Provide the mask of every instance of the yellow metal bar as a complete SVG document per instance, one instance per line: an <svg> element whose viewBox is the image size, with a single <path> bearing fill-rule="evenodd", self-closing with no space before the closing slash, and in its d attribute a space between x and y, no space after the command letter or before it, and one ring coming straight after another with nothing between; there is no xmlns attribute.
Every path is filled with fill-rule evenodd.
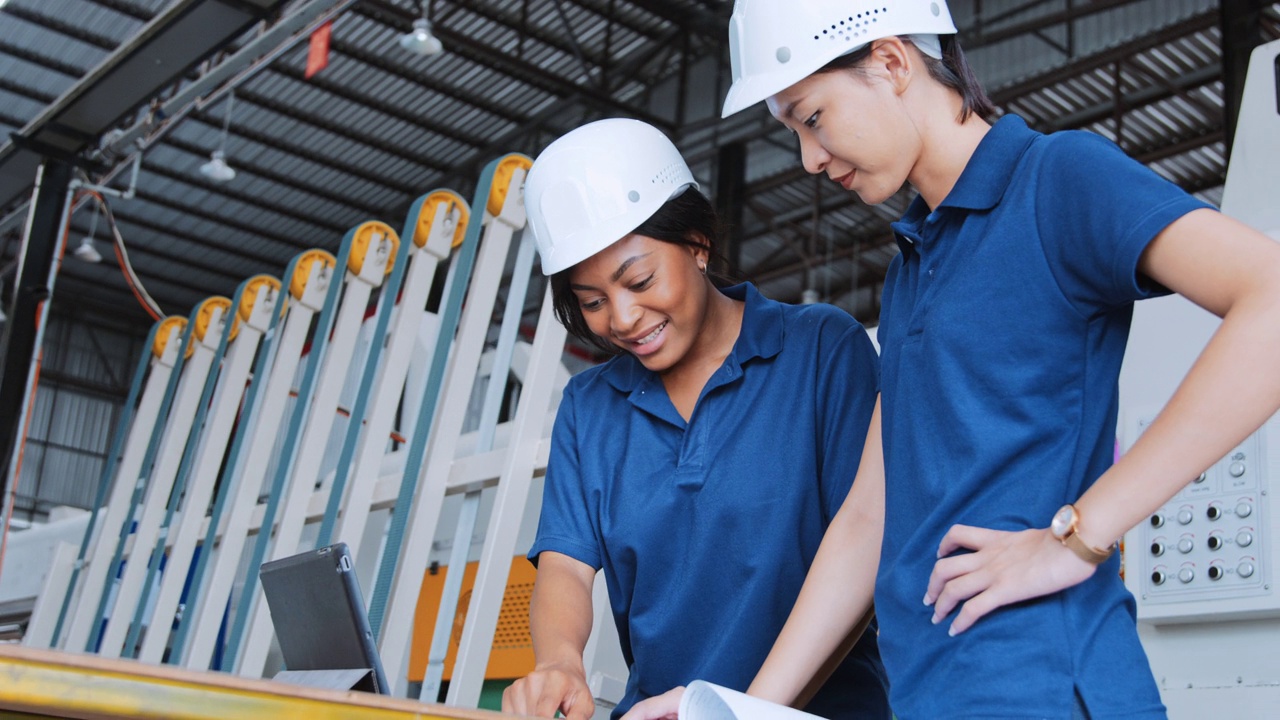
<svg viewBox="0 0 1280 720"><path fill-rule="evenodd" d="M371 720L494 720L510 716L478 710L465 710L358 692L323 690L269 681L242 678L222 673L194 671L166 666L154 666L130 660L111 659L17 646L0 646L0 718L17 712L57 718L149 718L172 720L259 719L336 720L356 717Z"/></svg>

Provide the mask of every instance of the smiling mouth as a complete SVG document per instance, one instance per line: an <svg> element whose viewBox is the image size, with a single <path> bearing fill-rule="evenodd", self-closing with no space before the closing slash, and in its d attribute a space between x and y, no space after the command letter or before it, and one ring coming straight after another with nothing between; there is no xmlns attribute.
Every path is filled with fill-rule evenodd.
<svg viewBox="0 0 1280 720"><path fill-rule="evenodd" d="M856 171L851 171L844 176L837 178L833 180L847 190L851 190L851 183Z"/></svg>
<svg viewBox="0 0 1280 720"><path fill-rule="evenodd" d="M641 346L649 343L656 339L661 332L667 325L669 321L664 321L649 334L637 340L628 340L627 342L634 345Z"/></svg>

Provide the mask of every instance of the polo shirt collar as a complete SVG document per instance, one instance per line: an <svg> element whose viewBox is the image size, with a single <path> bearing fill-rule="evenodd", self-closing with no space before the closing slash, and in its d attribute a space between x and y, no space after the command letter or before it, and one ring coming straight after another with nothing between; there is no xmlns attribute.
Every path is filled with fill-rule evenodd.
<svg viewBox="0 0 1280 720"><path fill-rule="evenodd" d="M719 289L721 293L733 299L746 302L739 336L725 364L735 376L740 375L740 366L755 358L769 358L778 354L782 348L784 329L781 305L766 299L750 282ZM633 355L623 354L609 362L602 372L603 377L614 387L620 391L630 393L638 389L650 387L655 382L660 383L658 376L645 368Z"/></svg>
<svg viewBox="0 0 1280 720"><path fill-rule="evenodd" d="M1011 182L1016 166L1024 152L1039 134L1028 127L1023 119L1013 114L1007 114L994 124L979 144L953 188L940 204L938 210L949 207L970 210L987 210L997 206ZM931 211L921 196L916 196L900 222L904 231L897 234L899 244L905 252L910 245L910 235L920 228Z"/></svg>

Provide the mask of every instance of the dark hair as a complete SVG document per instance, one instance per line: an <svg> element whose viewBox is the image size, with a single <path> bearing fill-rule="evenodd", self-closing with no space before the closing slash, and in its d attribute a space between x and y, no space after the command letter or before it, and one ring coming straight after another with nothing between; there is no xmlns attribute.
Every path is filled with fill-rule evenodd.
<svg viewBox="0 0 1280 720"><path fill-rule="evenodd" d="M720 231L718 217L710 201L694 187L690 187L665 203L650 217L631 232L664 242L686 246L706 248L710 260L718 257L716 250ZM621 348L591 332L583 315L578 298L571 288L569 277L572 267L554 274L550 278L554 308L557 319L566 327L570 334L595 348L612 355L622 354ZM713 277L713 282L719 285L719 278Z"/></svg>
<svg viewBox="0 0 1280 720"><path fill-rule="evenodd" d="M988 121L994 116L996 110L968 62L955 35L939 35L943 58L939 60L920 52L930 76L939 83L954 90L961 96L963 104L959 118L960 122L967 121L973 113ZM832 60L814 73L825 73L860 67L873 50L869 42L865 47ZM908 36L900 36L902 42L914 45Z"/></svg>

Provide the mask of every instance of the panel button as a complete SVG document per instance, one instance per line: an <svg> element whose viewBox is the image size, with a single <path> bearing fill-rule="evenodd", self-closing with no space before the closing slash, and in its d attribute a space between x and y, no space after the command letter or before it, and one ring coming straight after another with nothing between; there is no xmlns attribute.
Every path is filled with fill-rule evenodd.
<svg viewBox="0 0 1280 720"><path fill-rule="evenodd" d="M1210 566L1207 573L1210 580L1215 581L1219 580L1223 577L1224 571L1220 565L1215 564Z"/></svg>
<svg viewBox="0 0 1280 720"><path fill-rule="evenodd" d="M1231 463L1228 469L1229 474L1233 477L1238 478L1243 476L1246 471L1245 463L1238 461Z"/></svg>
<svg viewBox="0 0 1280 720"><path fill-rule="evenodd" d="M1165 546L1163 542L1158 540L1151 543L1150 550L1152 555L1157 557L1163 555L1165 551Z"/></svg>
<svg viewBox="0 0 1280 720"><path fill-rule="evenodd" d="M1245 518L1252 514L1252 504L1247 501L1240 501L1235 508L1235 514L1240 518Z"/></svg>
<svg viewBox="0 0 1280 720"><path fill-rule="evenodd" d="M1183 525L1190 524L1194 518L1191 508L1183 508L1178 511L1177 518L1178 522Z"/></svg>
<svg viewBox="0 0 1280 720"><path fill-rule="evenodd" d="M1193 581L1195 577L1195 573L1193 567L1185 566L1179 570L1178 575L1179 581L1185 584Z"/></svg>
<svg viewBox="0 0 1280 720"><path fill-rule="evenodd" d="M1167 579L1165 573L1161 570L1156 570L1151 575L1151 582L1157 586L1163 585Z"/></svg>
<svg viewBox="0 0 1280 720"><path fill-rule="evenodd" d="M1253 536L1251 532L1247 530L1241 530L1237 535L1234 542L1240 547L1248 547L1253 541Z"/></svg>
<svg viewBox="0 0 1280 720"><path fill-rule="evenodd" d="M1193 538L1189 536L1183 536L1178 540L1177 547L1180 552L1185 554L1189 553L1194 549L1195 545Z"/></svg>
<svg viewBox="0 0 1280 720"><path fill-rule="evenodd" d="M1242 560L1238 565L1236 571L1241 578L1247 578L1253 576L1255 569L1254 564L1248 560Z"/></svg>
<svg viewBox="0 0 1280 720"><path fill-rule="evenodd" d="M1217 551L1222 547L1224 543L1221 535L1215 533L1210 535L1206 543L1208 548L1212 551Z"/></svg>
<svg viewBox="0 0 1280 720"><path fill-rule="evenodd" d="M1222 515L1222 511L1221 507L1215 504L1209 506L1206 512L1207 518L1211 521L1217 521Z"/></svg>
<svg viewBox="0 0 1280 720"><path fill-rule="evenodd" d="M1150 519L1150 523L1151 527L1156 528L1160 528L1165 524L1165 520L1163 516L1159 514L1153 514Z"/></svg>

